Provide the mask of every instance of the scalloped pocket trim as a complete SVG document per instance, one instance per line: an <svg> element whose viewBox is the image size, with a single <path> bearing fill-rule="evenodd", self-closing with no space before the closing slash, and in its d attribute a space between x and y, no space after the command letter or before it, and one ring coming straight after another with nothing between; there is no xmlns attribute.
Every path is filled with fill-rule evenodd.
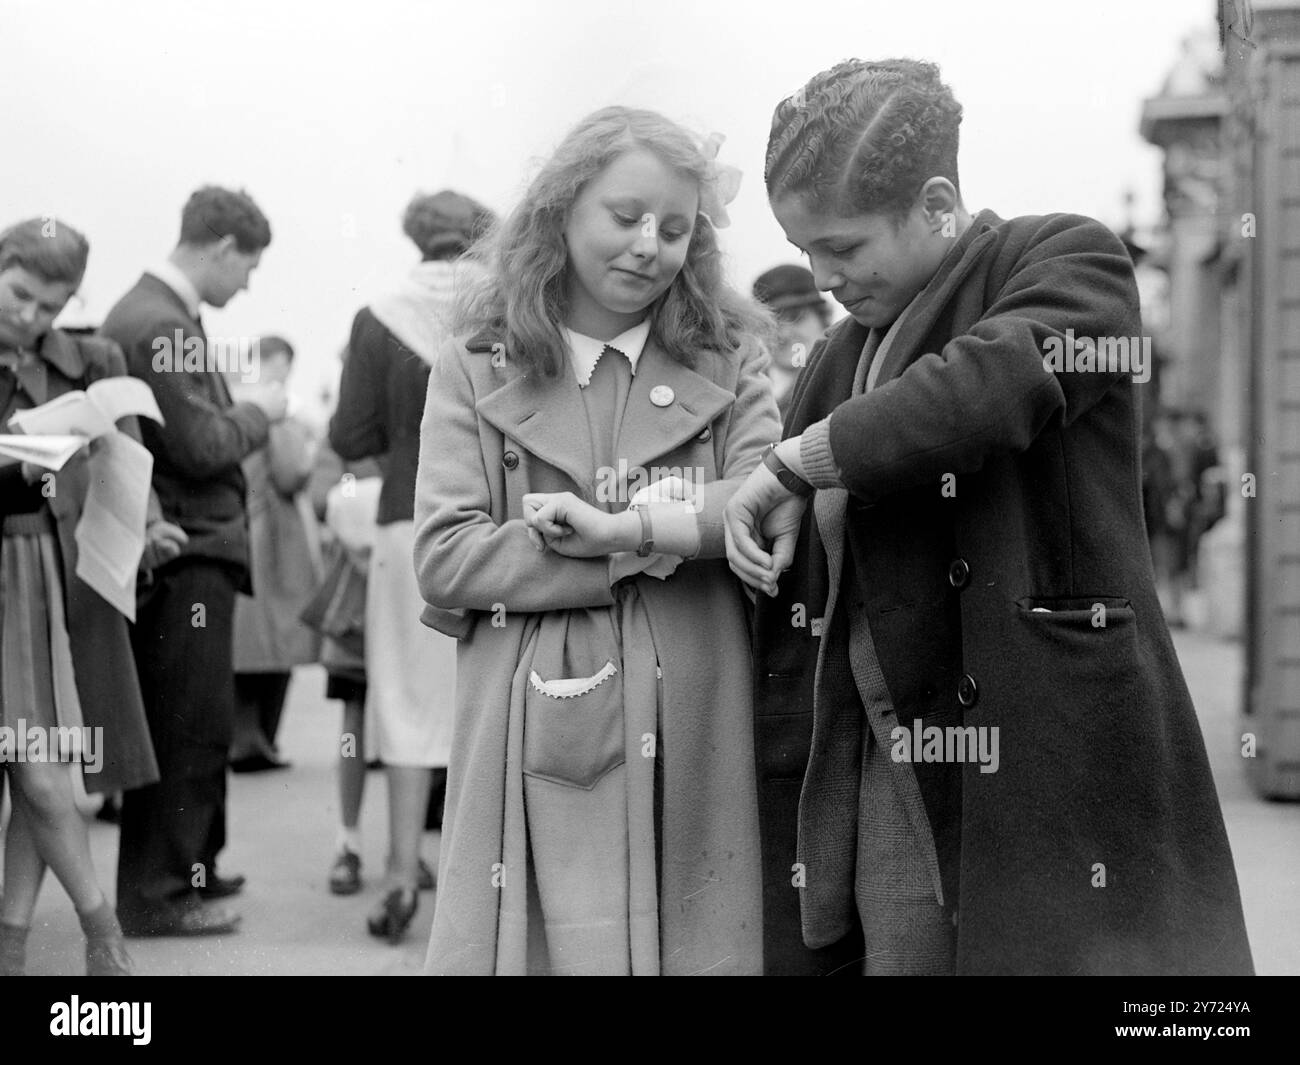
<svg viewBox="0 0 1300 1065"><path fill-rule="evenodd" d="M586 678L566 678L544 681L535 670L530 670L529 682L535 690L548 697L560 699L570 699L587 694L618 672L612 661L608 661L594 676Z"/></svg>

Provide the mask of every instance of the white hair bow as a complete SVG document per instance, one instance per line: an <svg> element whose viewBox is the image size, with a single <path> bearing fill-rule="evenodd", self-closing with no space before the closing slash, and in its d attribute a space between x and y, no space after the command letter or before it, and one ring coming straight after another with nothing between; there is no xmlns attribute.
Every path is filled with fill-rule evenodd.
<svg viewBox="0 0 1300 1065"><path fill-rule="evenodd" d="M703 153L709 161L709 174L701 190L699 211L708 218L714 229L726 228L731 223L725 207L735 199L738 193L742 177L740 169L732 165L719 163L717 158L720 147L726 138L722 133L709 133L702 146Z"/></svg>

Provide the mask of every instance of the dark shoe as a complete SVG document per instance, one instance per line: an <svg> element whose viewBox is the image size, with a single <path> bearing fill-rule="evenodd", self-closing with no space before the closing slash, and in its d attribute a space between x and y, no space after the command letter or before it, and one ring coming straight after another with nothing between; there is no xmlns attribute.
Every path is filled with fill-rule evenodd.
<svg viewBox="0 0 1300 1065"><path fill-rule="evenodd" d="M29 931L28 927L0 923L0 976L21 976L25 974L26 941Z"/></svg>
<svg viewBox="0 0 1300 1065"><path fill-rule="evenodd" d="M433 890L436 884L436 880L432 871L423 859L420 859L418 865L417 889L421 891L426 891Z"/></svg>
<svg viewBox="0 0 1300 1065"><path fill-rule="evenodd" d="M168 905L146 913L131 915L121 918L122 933L128 937L181 936L185 937L229 934L235 932L241 919L239 915L218 906L209 906L199 903L180 903Z"/></svg>
<svg viewBox="0 0 1300 1065"><path fill-rule="evenodd" d="M401 941L410 925L418 906L418 893L409 889L393 888L385 897L380 909L368 917L368 927L371 934L380 937L386 938L390 944L396 944Z"/></svg>
<svg viewBox="0 0 1300 1065"><path fill-rule="evenodd" d="M358 893L363 885L360 875L361 860L359 856L350 850L344 849L339 853L330 871L329 886L331 893L338 895L350 895Z"/></svg>
<svg viewBox="0 0 1300 1065"><path fill-rule="evenodd" d="M241 892L246 882L246 878L242 874L226 878L215 874L207 880L206 884L198 889L200 897L206 901L229 897L233 896Z"/></svg>
<svg viewBox="0 0 1300 1065"><path fill-rule="evenodd" d="M133 963L126 950L121 929L113 908L107 901L90 914L79 914L80 923L86 936L86 958L87 976L133 976Z"/></svg>

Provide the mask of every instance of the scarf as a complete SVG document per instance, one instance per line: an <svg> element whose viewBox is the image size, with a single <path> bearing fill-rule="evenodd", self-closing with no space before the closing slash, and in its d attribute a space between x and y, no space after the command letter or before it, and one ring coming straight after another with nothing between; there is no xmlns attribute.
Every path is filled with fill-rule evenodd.
<svg viewBox="0 0 1300 1065"><path fill-rule="evenodd" d="M419 263L396 289L372 303L370 309L377 319L404 345L432 366L440 345L450 332L450 315L459 285L468 280L466 272L456 262L448 260L432 260Z"/></svg>

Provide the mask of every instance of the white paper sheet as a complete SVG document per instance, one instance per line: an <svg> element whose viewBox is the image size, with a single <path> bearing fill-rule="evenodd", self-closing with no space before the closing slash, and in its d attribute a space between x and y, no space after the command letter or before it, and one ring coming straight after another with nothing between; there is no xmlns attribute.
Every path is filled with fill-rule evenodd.
<svg viewBox="0 0 1300 1065"><path fill-rule="evenodd" d="M89 462L89 487L75 535L78 548L77 575L131 620L134 620L136 576L143 549L153 462L152 454L128 435L116 431L101 438Z"/></svg>
<svg viewBox="0 0 1300 1065"><path fill-rule="evenodd" d="M75 435L42 435L34 436L25 434L0 434L0 465L25 462L56 471L62 469L69 459L87 443L87 437Z"/></svg>

